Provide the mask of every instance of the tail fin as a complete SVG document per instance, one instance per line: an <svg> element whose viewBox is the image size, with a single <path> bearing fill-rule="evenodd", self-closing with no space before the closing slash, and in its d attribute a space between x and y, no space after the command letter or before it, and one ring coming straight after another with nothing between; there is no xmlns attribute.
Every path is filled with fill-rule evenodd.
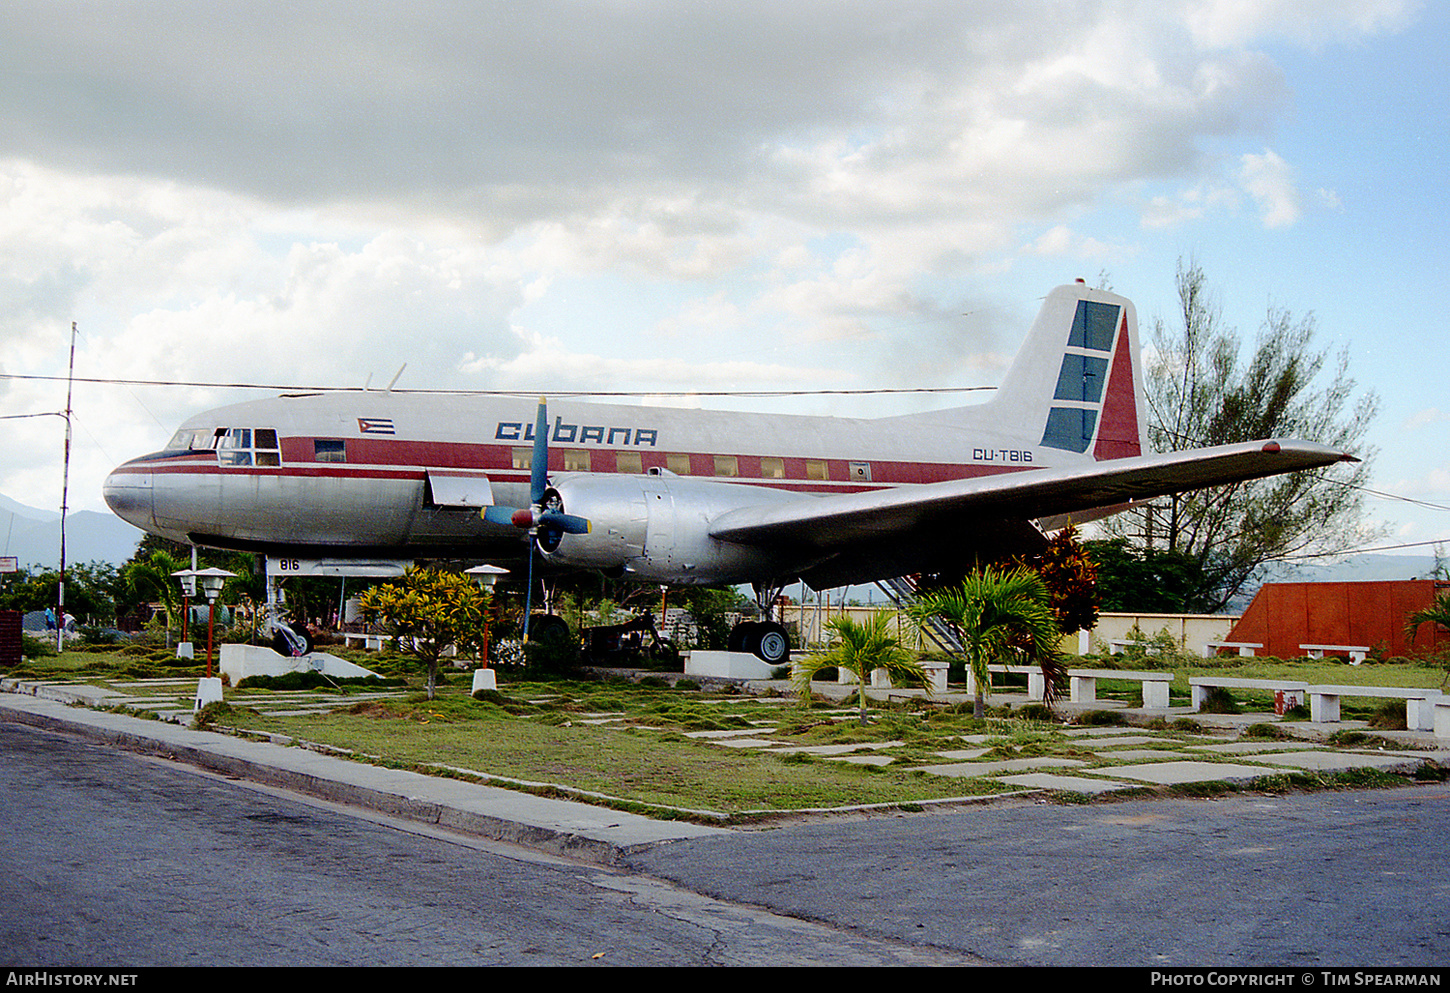
<svg viewBox="0 0 1450 993"><path fill-rule="evenodd" d="M1146 452L1146 418L1135 309L1128 299L1078 283L1059 287L1050 293L1003 383L990 402L997 422L1021 434L1025 443L1076 453L1090 453L1097 461L1141 455Z"/></svg>

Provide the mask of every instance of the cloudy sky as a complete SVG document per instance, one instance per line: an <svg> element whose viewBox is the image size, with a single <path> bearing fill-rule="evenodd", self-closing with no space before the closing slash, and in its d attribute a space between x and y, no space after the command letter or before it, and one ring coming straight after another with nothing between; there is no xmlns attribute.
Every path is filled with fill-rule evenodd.
<svg viewBox="0 0 1450 993"><path fill-rule="evenodd" d="M1347 349L1354 378L1384 400L1372 430L1376 490L1432 505L1373 497L1367 506L1395 544L1450 538L1450 341L1432 304L1447 274L1447 5L1404 0L1145 0L1141 2L847 2L843 0L326 3L10 0L0 10L0 402L7 416L63 409L65 368L71 321L78 322L77 376L210 383L385 385L406 362L399 388L701 392L995 385L1047 290L1080 276L1134 298L1144 323L1172 315L1179 259L1203 266L1226 319L1251 339L1270 305L1316 316L1321 346ZM100 483L113 464L160 446L188 413L260 394L242 389L77 384L70 507L101 510ZM59 508L63 429L57 417L0 420L0 493L35 507ZM704 398L708 406L888 414L949 401L891 394L875 398Z"/></svg>

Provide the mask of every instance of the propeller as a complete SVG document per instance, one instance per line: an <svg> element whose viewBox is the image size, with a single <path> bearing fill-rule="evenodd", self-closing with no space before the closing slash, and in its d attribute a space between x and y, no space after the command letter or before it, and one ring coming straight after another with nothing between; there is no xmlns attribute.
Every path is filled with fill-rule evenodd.
<svg viewBox="0 0 1450 993"><path fill-rule="evenodd" d="M591 523L585 518L564 513L562 499L559 493L548 484L548 424L546 400L540 397L534 433L530 470L530 506L523 508L493 506L485 507L481 515L485 521L496 524L509 524L531 533L542 550L550 552L556 549L563 534L588 534Z"/></svg>
<svg viewBox="0 0 1450 993"><path fill-rule="evenodd" d="M525 508L491 506L484 508L481 515L485 521L496 524L509 524L529 532L532 538L529 547L525 611L524 642L528 642L532 623L531 603L533 588L533 549L536 544L547 553L557 548L563 534L586 534L591 530L588 519L564 513L561 495L549 485L547 440L548 426L546 398L540 397L534 433L530 470L530 506Z"/></svg>

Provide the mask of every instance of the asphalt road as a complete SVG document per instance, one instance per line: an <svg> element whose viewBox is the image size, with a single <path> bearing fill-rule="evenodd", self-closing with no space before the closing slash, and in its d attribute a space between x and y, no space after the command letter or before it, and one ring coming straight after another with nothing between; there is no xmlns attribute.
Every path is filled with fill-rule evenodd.
<svg viewBox="0 0 1450 993"><path fill-rule="evenodd" d="M878 936L960 950L999 964L1150 966L1429 966L1450 964L1450 862L1445 835L1450 821L1450 787L1432 785L1401 789L1199 800L1157 800L1071 806L1026 802L936 813L801 824L768 832L680 842L631 856L629 865L721 899L750 901L772 910Z"/></svg>
<svg viewBox="0 0 1450 993"><path fill-rule="evenodd" d="M352 811L206 775L186 767L99 747L58 734L0 721L0 965L96 967L366 965L866 965L967 964L967 956L832 929L688 893L666 883Z"/></svg>

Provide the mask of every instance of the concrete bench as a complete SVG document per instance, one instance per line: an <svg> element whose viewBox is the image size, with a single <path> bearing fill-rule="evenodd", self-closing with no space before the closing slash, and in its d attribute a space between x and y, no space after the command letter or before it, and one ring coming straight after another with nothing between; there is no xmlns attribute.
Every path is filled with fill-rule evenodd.
<svg viewBox="0 0 1450 993"><path fill-rule="evenodd" d="M1264 648L1264 643L1255 643L1220 641L1210 641L1205 643L1203 657L1208 658L1216 657L1218 650L1224 648L1230 648L1237 649L1237 654L1241 657L1255 657L1255 651Z"/></svg>
<svg viewBox="0 0 1450 993"><path fill-rule="evenodd" d="M1134 646L1142 647L1145 654L1157 654L1161 650L1157 647L1150 645L1147 641L1140 639L1107 639L1106 643L1109 648L1109 654L1119 654L1127 648Z"/></svg>
<svg viewBox="0 0 1450 993"><path fill-rule="evenodd" d="M1431 730L1435 728L1435 704L1442 696L1441 690L1434 689L1340 685L1315 685L1308 688L1312 721L1330 723L1340 721L1340 700L1341 696L1385 698L1401 698L1406 700L1407 728L1411 730Z"/></svg>
<svg viewBox="0 0 1450 993"><path fill-rule="evenodd" d="M1039 666L988 665L989 673L1025 675L1028 677L1028 699L1034 701L1041 701L1045 699L1045 691L1046 681ZM975 678L971 668L967 666L966 675L966 692L972 696L977 692Z"/></svg>
<svg viewBox="0 0 1450 993"><path fill-rule="evenodd" d="M927 672L932 692L946 692L948 684L948 664L940 661L923 661L922 666ZM878 668L870 671L871 688L890 689L894 687L887 669ZM838 672L838 683L852 683L856 681L855 675L841 668Z"/></svg>
<svg viewBox="0 0 1450 993"><path fill-rule="evenodd" d="M1306 652L1311 658L1323 658L1325 654L1347 654L1352 665L1357 665L1363 662L1370 648L1366 646L1318 645L1300 644L1300 649Z"/></svg>
<svg viewBox="0 0 1450 993"><path fill-rule="evenodd" d="M1290 680L1256 679L1203 676L1189 678L1193 710L1200 710L1210 688L1267 690L1273 693L1275 698L1274 712L1281 717L1290 707L1302 705L1308 686L1307 682Z"/></svg>
<svg viewBox="0 0 1450 993"><path fill-rule="evenodd" d="M1144 706L1150 708L1168 708L1169 685L1174 678L1171 672L1151 672L1105 669L1068 669L1070 702L1089 703L1096 700L1096 680L1101 679L1115 679L1143 683ZM1039 666L988 665L989 673L1026 675L1028 682L1028 700L1041 701L1045 699L1046 681ZM967 694L976 694L975 680L969 668L967 672Z"/></svg>
<svg viewBox="0 0 1450 993"><path fill-rule="evenodd" d="M359 642L364 649L375 651L381 651L385 642L388 640L388 636L381 634L357 632L344 632L343 636L345 644L350 646L355 642Z"/></svg>
<svg viewBox="0 0 1450 993"><path fill-rule="evenodd" d="M1104 669L1069 669L1068 674L1070 691L1069 698L1072 703L1090 703L1096 701L1096 683L1098 679L1133 681L1141 682L1144 708L1165 709L1169 707L1169 688L1175 676L1170 672L1159 672Z"/></svg>

